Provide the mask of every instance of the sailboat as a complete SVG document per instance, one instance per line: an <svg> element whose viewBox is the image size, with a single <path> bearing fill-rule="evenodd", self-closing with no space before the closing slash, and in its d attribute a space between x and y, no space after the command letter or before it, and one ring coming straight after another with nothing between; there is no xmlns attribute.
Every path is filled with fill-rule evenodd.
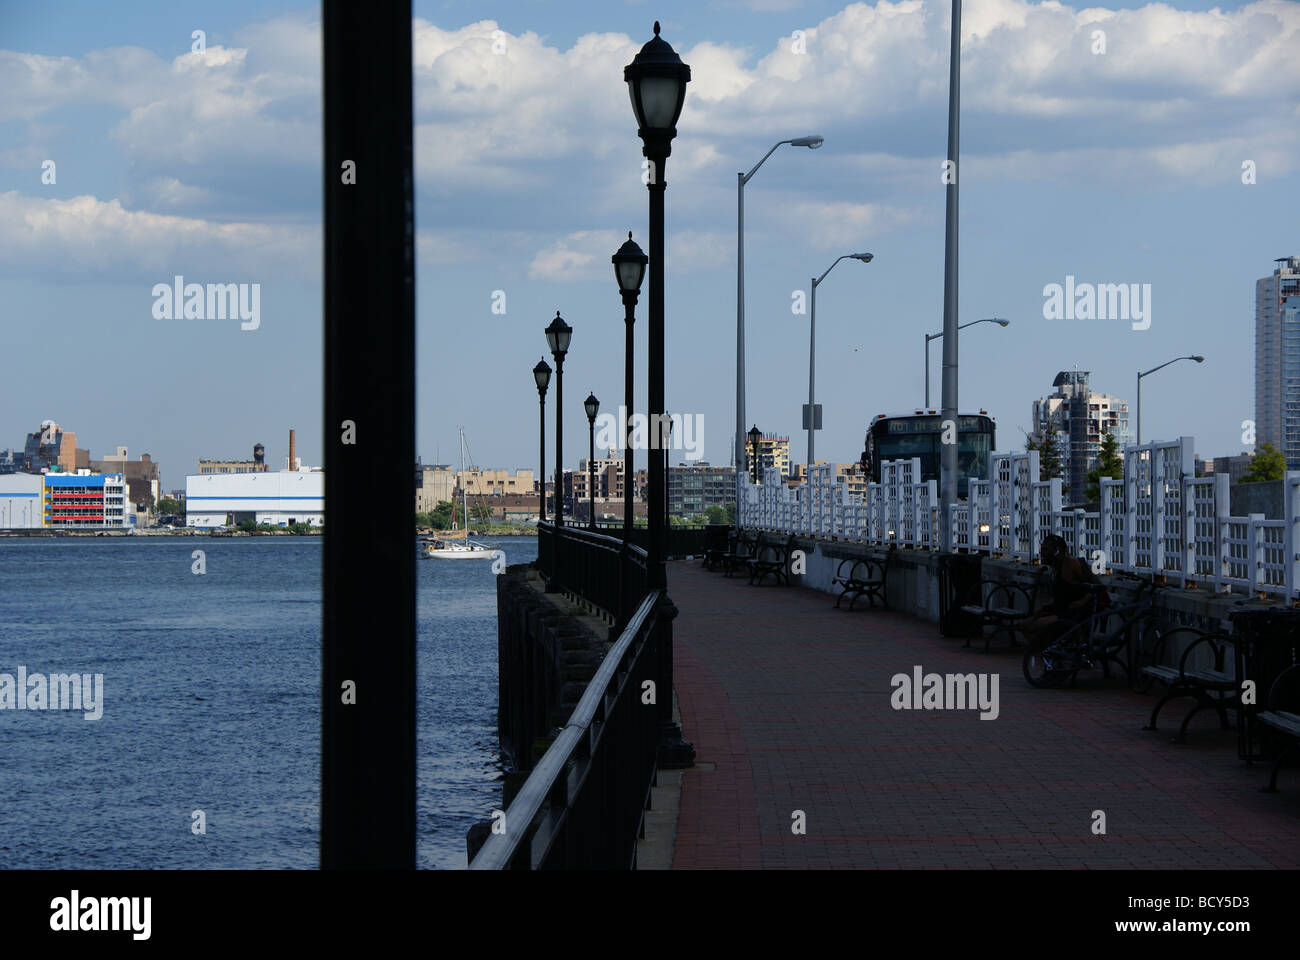
<svg viewBox="0 0 1300 960"><path fill-rule="evenodd" d="M453 518L452 530L441 532L433 537L425 538L422 544L422 557L427 558L450 559L476 559L492 557L495 551L487 545L467 539L468 530L457 528L456 522ZM460 428L462 508L463 515L468 523L467 490L465 467L465 450L464 429Z"/></svg>

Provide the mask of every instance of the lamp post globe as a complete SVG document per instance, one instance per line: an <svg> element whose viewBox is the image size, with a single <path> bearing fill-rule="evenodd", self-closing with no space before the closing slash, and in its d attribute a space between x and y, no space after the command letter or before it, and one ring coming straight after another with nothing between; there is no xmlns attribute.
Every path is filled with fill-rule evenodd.
<svg viewBox="0 0 1300 960"><path fill-rule="evenodd" d="M557 309L555 317L545 330L545 334L549 349L559 365L563 363L563 357L567 354L570 344L573 330L563 319Z"/></svg>
<svg viewBox="0 0 1300 960"><path fill-rule="evenodd" d="M533 374L540 397L544 400L550 381L552 369L543 358L539 362L533 369Z"/></svg>
<svg viewBox="0 0 1300 960"><path fill-rule="evenodd" d="M611 258L620 292L624 298L632 297L634 303L637 298L645 275L648 258L639 245L632 240L632 234L629 230L628 238Z"/></svg>
<svg viewBox="0 0 1300 960"><path fill-rule="evenodd" d="M652 154L661 148L663 157L670 155L672 139L676 136L675 126L683 108L686 85L691 79L690 69L660 36L660 23L656 21L653 28L655 36L644 45L631 64L623 69L634 114L638 124L638 134L646 143L646 156L653 158Z"/></svg>

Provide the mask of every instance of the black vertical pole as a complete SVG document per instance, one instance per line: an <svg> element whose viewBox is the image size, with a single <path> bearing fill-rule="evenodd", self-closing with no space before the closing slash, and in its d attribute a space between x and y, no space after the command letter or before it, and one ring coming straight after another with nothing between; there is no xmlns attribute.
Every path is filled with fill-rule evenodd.
<svg viewBox="0 0 1300 960"><path fill-rule="evenodd" d="M555 549L560 550L560 540L564 527L564 354L555 354ZM556 563L560 555L556 552Z"/></svg>
<svg viewBox="0 0 1300 960"><path fill-rule="evenodd" d="M594 532L596 528L594 513L594 418L589 423L589 453L588 476L589 498L589 529Z"/></svg>
<svg viewBox="0 0 1300 960"><path fill-rule="evenodd" d="M623 546L620 555L620 603L619 618L616 627L620 635L633 611L632 599L628 596L628 551L632 537L634 513L634 457L631 445L631 420L634 408L634 329L636 294L622 294L625 310L625 371L624 476L623 507L624 511Z"/></svg>
<svg viewBox="0 0 1300 960"><path fill-rule="evenodd" d="M539 504L539 522L545 523L547 514L546 507L545 487L546 479L545 456L545 429L544 396L539 396Z"/></svg>
<svg viewBox="0 0 1300 960"><path fill-rule="evenodd" d="M649 157L654 175L649 182L649 262L648 399L648 483L647 576L650 589L666 588L665 557L665 462L661 427L665 401L664 239L664 212L665 170L667 155L665 151Z"/></svg>
<svg viewBox="0 0 1300 960"><path fill-rule="evenodd" d="M408 1L369 7L341 0L323 2L324 144L325 497L328 513L323 542L321 868L415 868L415 647L414 464L415 352L414 324L411 9ZM401 465L381 484L374 484L374 463ZM374 525L375 515L394 518L392 525Z"/></svg>

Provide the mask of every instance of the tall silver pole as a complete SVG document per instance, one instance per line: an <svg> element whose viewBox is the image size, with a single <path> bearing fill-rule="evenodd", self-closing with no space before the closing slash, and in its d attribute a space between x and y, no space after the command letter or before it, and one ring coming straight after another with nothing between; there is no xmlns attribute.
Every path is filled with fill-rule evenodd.
<svg viewBox="0 0 1300 960"><path fill-rule="evenodd" d="M738 172L738 242L736 380L736 418L734 442L736 473L737 527L741 524L739 514L742 479L747 468L744 425L745 415L744 327L744 174Z"/></svg>
<svg viewBox="0 0 1300 960"><path fill-rule="evenodd" d="M953 423L953 439L958 440L955 428L958 423L958 213L960 79L961 0L952 0L950 55L950 95L948 125L948 156L951 182L947 185L944 296L944 331L942 385L942 419ZM944 551L953 549L950 526L951 510L957 499L958 444L941 444L941 489L939 522L940 542Z"/></svg>
<svg viewBox="0 0 1300 960"><path fill-rule="evenodd" d="M929 411L930 405L930 372L928 360L928 348L931 339L929 335L925 335L925 409Z"/></svg>
<svg viewBox="0 0 1300 960"><path fill-rule="evenodd" d="M807 463L806 477L810 477L810 473L814 460L814 437L815 419L814 396L815 370L815 313L817 280L813 277L811 288L810 330L809 385L808 414Z"/></svg>
<svg viewBox="0 0 1300 960"><path fill-rule="evenodd" d="M1139 371L1137 375L1136 388L1137 393L1136 402L1136 425L1137 445L1141 445L1141 411L1140 407L1141 401L1141 383L1142 375Z"/></svg>

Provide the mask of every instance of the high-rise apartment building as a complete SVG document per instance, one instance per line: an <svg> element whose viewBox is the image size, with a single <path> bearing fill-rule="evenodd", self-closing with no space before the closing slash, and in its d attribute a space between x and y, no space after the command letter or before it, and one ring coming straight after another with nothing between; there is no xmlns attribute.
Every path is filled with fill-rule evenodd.
<svg viewBox="0 0 1300 960"><path fill-rule="evenodd" d="M1300 256L1277 258L1278 266L1271 275L1256 281L1256 308L1255 433L1257 446L1269 442L1284 455L1288 469L1300 469Z"/></svg>
<svg viewBox="0 0 1300 960"><path fill-rule="evenodd" d="M759 479L762 480L762 471L772 467L778 468L783 479L789 477L791 471L790 464L789 438L765 433L758 441L758 462L760 470ZM748 460L752 465L755 455L752 442L746 439L746 449Z"/></svg>
<svg viewBox="0 0 1300 960"><path fill-rule="evenodd" d="M1132 443L1127 402L1111 395L1094 393L1089 386L1089 371L1060 371L1053 382L1055 392L1032 403L1032 421L1034 438L1040 442L1048 432L1055 434L1061 462L1061 478L1068 488L1066 499L1068 503L1083 503L1086 495L1087 474L1095 467L1105 433L1112 434L1121 450L1125 444Z"/></svg>

